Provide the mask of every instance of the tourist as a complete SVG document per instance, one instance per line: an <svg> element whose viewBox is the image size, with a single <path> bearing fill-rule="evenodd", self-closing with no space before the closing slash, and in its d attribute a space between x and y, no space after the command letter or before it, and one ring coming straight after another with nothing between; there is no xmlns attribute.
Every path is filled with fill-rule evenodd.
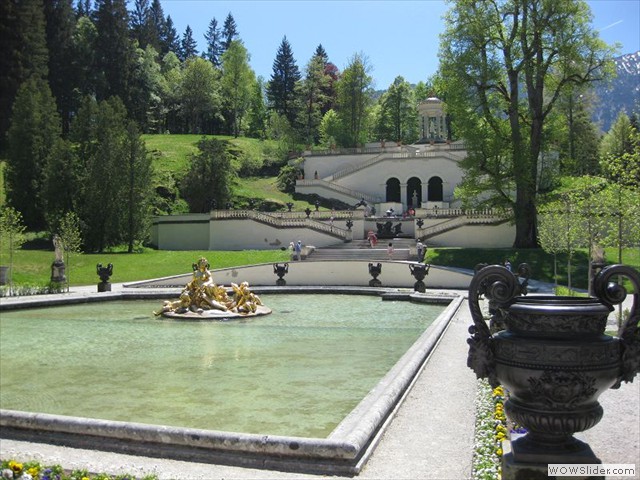
<svg viewBox="0 0 640 480"><path fill-rule="evenodd" d="M504 265L511 273L512 269L512 265L508 258L506 259L504 263Z"/></svg>
<svg viewBox="0 0 640 480"><path fill-rule="evenodd" d="M298 240L298 241L295 245L295 253L294 260L301 260L301 257L302 245L300 240Z"/></svg>
<svg viewBox="0 0 640 480"><path fill-rule="evenodd" d="M371 230L369 230L367 237L368 240L370 245L370 248L374 248L377 244L377 237L375 233Z"/></svg>
<svg viewBox="0 0 640 480"><path fill-rule="evenodd" d="M394 248L392 242L389 242L387 249L387 253L389 260L392 260L393 258Z"/></svg>
<svg viewBox="0 0 640 480"><path fill-rule="evenodd" d="M416 245L417 256L418 258L418 262L423 262L425 254L426 248L424 244L418 238Z"/></svg>

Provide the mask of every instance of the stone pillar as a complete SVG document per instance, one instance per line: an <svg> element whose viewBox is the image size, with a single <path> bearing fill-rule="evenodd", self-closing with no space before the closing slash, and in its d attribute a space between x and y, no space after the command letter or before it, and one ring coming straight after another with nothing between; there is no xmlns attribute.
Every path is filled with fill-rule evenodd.
<svg viewBox="0 0 640 480"><path fill-rule="evenodd" d="M404 212L407 208L407 185L406 183L402 184L401 182L400 187L400 202L402 203Z"/></svg>

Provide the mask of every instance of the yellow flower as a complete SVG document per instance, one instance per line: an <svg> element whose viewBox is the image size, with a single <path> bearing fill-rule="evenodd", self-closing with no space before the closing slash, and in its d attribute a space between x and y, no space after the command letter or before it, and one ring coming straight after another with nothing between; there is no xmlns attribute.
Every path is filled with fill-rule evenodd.
<svg viewBox="0 0 640 480"><path fill-rule="evenodd" d="M90 478L85 476L84 478L83 476L81 480L90 480Z"/></svg>
<svg viewBox="0 0 640 480"><path fill-rule="evenodd" d="M28 474L34 478L35 478L38 476L39 472L39 467L37 466L36 466L29 468L27 471Z"/></svg>
<svg viewBox="0 0 640 480"><path fill-rule="evenodd" d="M15 474L19 474L22 472L23 468L23 464L21 463L16 462L12 460L12 461L9 462L9 467Z"/></svg>
<svg viewBox="0 0 640 480"><path fill-rule="evenodd" d="M503 450L500 448L499 447L496 451L496 455L500 457L503 455Z"/></svg>

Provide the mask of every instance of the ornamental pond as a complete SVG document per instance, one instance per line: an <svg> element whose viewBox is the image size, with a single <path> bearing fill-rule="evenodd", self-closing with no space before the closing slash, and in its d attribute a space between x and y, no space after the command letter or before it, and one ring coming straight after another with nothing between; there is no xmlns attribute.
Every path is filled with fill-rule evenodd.
<svg viewBox="0 0 640 480"><path fill-rule="evenodd" d="M125 300L39 308L3 311L0 322L0 404L7 424L8 412L28 412L73 418L97 419L121 425L165 426L216 432L240 432L239 436L287 437L287 444L307 461L309 457L336 456L334 443L327 447L325 439L335 439L342 447L352 431L362 428L345 425L345 418L369 416L372 402L366 398L389 396L379 392L406 374L399 374L398 363L412 363L417 371L416 360L406 360L408 354L429 332L429 326L448 309L446 305L383 300L378 295L320 294L261 294L262 302L273 310L271 315L230 321L194 321L159 318L152 314L161 302L155 300ZM288 440L293 438L312 441L308 452ZM336 457L363 455L350 445ZM372 412L377 421L382 420L388 413ZM335 472L345 468L330 466L319 470ZM366 427L372 435L380 425ZM393 387L396 396L405 387ZM356 441L360 450L368 441ZM425 361L424 351L417 362ZM351 462L348 471L355 471Z"/></svg>

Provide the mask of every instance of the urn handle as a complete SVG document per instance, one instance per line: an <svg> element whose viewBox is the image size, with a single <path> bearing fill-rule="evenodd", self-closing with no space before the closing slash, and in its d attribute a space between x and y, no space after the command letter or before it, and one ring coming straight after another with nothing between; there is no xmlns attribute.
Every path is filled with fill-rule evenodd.
<svg viewBox="0 0 640 480"><path fill-rule="evenodd" d="M480 304L480 297L483 295L499 309L508 307L516 297L527 293L527 287L530 271L528 265L522 263L518 268L518 274L525 279L520 283L517 276L504 266L480 264L476 266L476 272L469 286L469 307L473 322L469 329L471 336L467 341L469 345L469 352L467 362L468 367L473 370L478 378L487 378L490 384L495 387L499 384L495 371L495 365L492 347L491 333L483 314Z"/></svg>
<svg viewBox="0 0 640 480"><path fill-rule="evenodd" d="M618 264L605 267L594 277L594 294L602 302L610 306L622 303L628 294L624 286L611 280L617 276L625 277L633 284L634 292L632 306L628 318L619 326L618 335L621 343L622 355L622 364L621 373L616 384L611 388L618 388L622 381L631 382L640 371L640 312L638 311L640 295L640 275L636 269L623 265Z"/></svg>

